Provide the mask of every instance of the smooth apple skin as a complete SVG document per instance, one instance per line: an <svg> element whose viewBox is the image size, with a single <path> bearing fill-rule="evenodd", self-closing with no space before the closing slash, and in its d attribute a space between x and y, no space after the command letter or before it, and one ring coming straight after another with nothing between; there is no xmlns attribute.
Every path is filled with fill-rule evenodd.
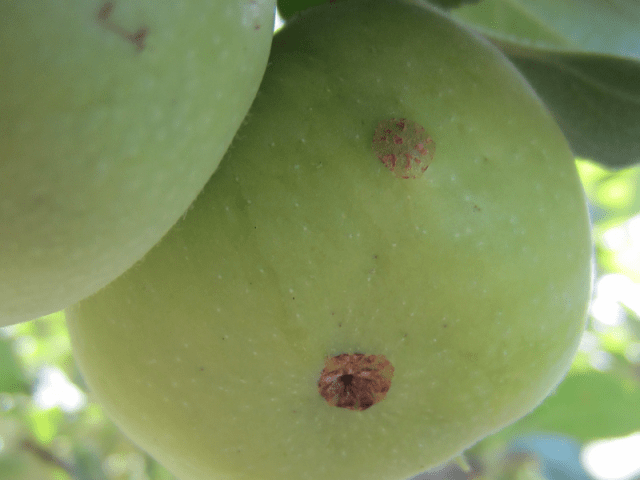
<svg viewBox="0 0 640 480"><path fill-rule="evenodd" d="M272 37L275 0L182 0L164 3L141 0L38 2L11 0L0 3L0 326L32 319L64 308L104 287L142 257L175 223L193 201L219 163L256 94L266 65ZM130 40L143 31L141 45Z"/></svg>
<svg viewBox="0 0 640 480"><path fill-rule="evenodd" d="M221 165L187 214L139 264L101 291L66 311L74 354L92 392L123 431L183 480L238 479L267 480L302 479L325 480L404 479L450 459L483 437L527 414L555 387L568 369L582 331L591 285L591 241L585 199L570 149L553 119L523 79L499 52L424 4L376 0L331 5L307 12L276 34L269 65L256 101ZM318 394L318 379L326 356L355 352L386 355L396 370L385 400L362 412L332 407ZM391 118L410 118L424 126L437 145L433 162L421 179L397 179L372 153L372 135L379 121Z"/></svg>

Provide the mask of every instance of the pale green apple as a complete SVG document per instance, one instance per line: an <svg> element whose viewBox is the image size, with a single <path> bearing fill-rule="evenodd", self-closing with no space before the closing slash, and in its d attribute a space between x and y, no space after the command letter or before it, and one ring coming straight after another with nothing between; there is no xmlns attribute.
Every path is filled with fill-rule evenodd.
<svg viewBox="0 0 640 480"><path fill-rule="evenodd" d="M267 62L273 31L275 0L187 0L155 2L147 0L80 0L58 1L1 0L0 5L0 326L27 320L62 309L97 291L140 259L182 215L215 170L255 96Z"/></svg>
<svg viewBox="0 0 640 480"><path fill-rule="evenodd" d="M587 209L571 151L549 113L515 69L497 50L422 3L376 0L330 4L296 18L275 36L269 66L253 107L221 165L187 214L139 264L101 291L68 310L68 324L77 360L93 393L124 432L184 480L401 480L450 459L483 437L531 411L554 388L568 369L582 330L591 283L591 246ZM390 170L393 154L399 166L408 158L420 168Z"/></svg>

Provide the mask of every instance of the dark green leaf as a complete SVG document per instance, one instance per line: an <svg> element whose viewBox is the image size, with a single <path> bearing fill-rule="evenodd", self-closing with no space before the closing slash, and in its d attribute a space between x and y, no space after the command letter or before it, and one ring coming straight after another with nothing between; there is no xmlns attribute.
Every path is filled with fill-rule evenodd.
<svg viewBox="0 0 640 480"><path fill-rule="evenodd" d="M501 42L500 46L531 84L553 113L577 156L592 159L611 168L626 167L640 162L640 61L600 54L574 53L516 47Z"/></svg>
<svg viewBox="0 0 640 480"><path fill-rule="evenodd" d="M448 9L459 7L470 4L475 4L479 3L484 0L424 0L434 4L440 6L441 8Z"/></svg>
<svg viewBox="0 0 640 480"><path fill-rule="evenodd" d="M504 51L522 72L555 115L576 155L592 159L611 168L625 167L640 162L640 94L640 2L633 0L485 0L478 4L464 6L452 11L453 17L484 34Z"/></svg>
<svg viewBox="0 0 640 480"><path fill-rule="evenodd" d="M297 13L306 9L326 3L329 3L329 0L278 0L277 3L278 12L283 19L288 19Z"/></svg>
<svg viewBox="0 0 640 480"><path fill-rule="evenodd" d="M277 2L278 12L283 19L288 19L297 13L309 8L327 3L332 4L343 0L278 0ZM478 3L483 0L423 0L445 9L449 9L462 6L463 5Z"/></svg>
<svg viewBox="0 0 640 480"><path fill-rule="evenodd" d="M636 0L484 0L477 4L464 6L453 11L452 15L459 20L473 26L489 36L528 46L547 47L554 46L573 51L582 51L640 58L640 43L638 39L640 20L640 3Z"/></svg>

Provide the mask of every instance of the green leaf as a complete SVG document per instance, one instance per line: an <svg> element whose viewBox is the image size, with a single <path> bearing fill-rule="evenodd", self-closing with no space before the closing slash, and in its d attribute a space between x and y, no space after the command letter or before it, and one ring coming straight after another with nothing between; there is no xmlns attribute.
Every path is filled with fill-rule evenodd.
<svg viewBox="0 0 640 480"><path fill-rule="evenodd" d="M279 15L285 20L290 18L297 13L306 9L326 3L329 3L329 0L277 0L277 6Z"/></svg>
<svg viewBox="0 0 640 480"><path fill-rule="evenodd" d="M611 168L626 167L640 162L640 62L632 59L595 54L556 52L550 50L514 48L510 45L503 43L499 45L528 80L542 99L552 111L576 155L594 160Z"/></svg>
<svg viewBox="0 0 640 480"><path fill-rule="evenodd" d="M551 395L533 412L497 435L506 435L521 434L525 432L540 431L549 431L564 434L584 442L602 438L627 435L640 428L640 389L636 381L625 379L605 372L588 371L572 373L559 385L555 393Z"/></svg>
<svg viewBox="0 0 640 480"><path fill-rule="evenodd" d="M640 44L638 40L638 26L640 22L640 4L635 0L484 0L476 4L463 6L453 11L452 15L461 21L471 25L492 37L498 38L525 45L541 47L559 47L569 50L608 54L640 58Z"/></svg>
<svg viewBox="0 0 640 480"><path fill-rule="evenodd" d="M577 163L582 183L592 208L592 220L596 238L601 237L604 232L611 228L620 226L640 212L640 165L620 171L610 171L595 163L578 159Z"/></svg>
<svg viewBox="0 0 640 480"><path fill-rule="evenodd" d="M76 442L73 446L73 457L75 461L75 469L78 480L107 480L107 476L104 471L102 464L104 460L92 445L86 445Z"/></svg>
<svg viewBox="0 0 640 480"><path fill-rule="evenodd" d="M424 0L445 9L449 9L464 6L462 5L473 4L481 2L483 0Z"/></svg>
<svg viewBox="0 0 640 480"><path fill-rule="evenodd" d="M0 393L29 393L30 390L24 373L15 356L12 346L12 340L0 337Z"/></svg>
<svg viewBox="0 0 640 480"><path fill-rule="evenodd" d="M327 3L331 4L346 0L278 0L277 2L278 12L283 19L288 19L297 13L309 8ZM445 9L449 9L467 4L479 3L482 0L423 0Z"/></svg>
<svg viewBox="0 0 640 480"><path fill-rule="evenodd" d="M598 162L611 168L622 168L640 162L640 38L638 27L640 23L640 3L629 0L485 0L478 4L452 10L453 17L482 33L501 49L521 71L553 113L568 139L575 154Z"/></svg>
<svg viewBox="0 0 640 480"><path fill-rule="evenodd" d="M35 439L42 444L46 445L52 442L58 432L60 425L64 419L63 413L59 407L55 407L47 410L34 409L27 414L27 423L32 434Z"/></svg>

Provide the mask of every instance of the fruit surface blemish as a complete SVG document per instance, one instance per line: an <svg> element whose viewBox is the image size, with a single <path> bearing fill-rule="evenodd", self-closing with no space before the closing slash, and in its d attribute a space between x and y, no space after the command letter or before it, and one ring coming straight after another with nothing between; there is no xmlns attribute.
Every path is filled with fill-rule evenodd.
<svg viewBox="0 0 640 480"><path fill-rule="evenodd" d="M365 410L384 399L391 386L394 368L388 359L383 355L367 355L360 353L349 354L345 353L326 358L325 365L318 382L318 390L321 396L332 406L354 410Z"/></svg>
<svg viewBox="0 0 640 480"><path fill-rule="evenodd" d="M408 179L415 179L421 177L427 169L433 159L435 148L435 142L422 126L413 121L403 118L397 119L393 118L381 121L375 129L372 142L372 149L378 158L397 178Z"/></svg>

